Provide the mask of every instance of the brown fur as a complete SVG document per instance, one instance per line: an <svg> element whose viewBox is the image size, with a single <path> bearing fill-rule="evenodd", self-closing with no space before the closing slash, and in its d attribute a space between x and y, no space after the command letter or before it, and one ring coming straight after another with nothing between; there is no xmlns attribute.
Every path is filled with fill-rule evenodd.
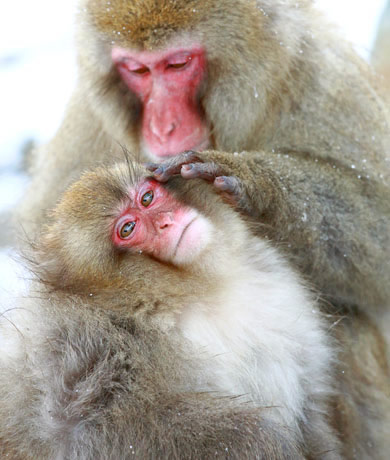
<svg viewBox="0 0 390 460"><path fill-rule="evenodd" d="M343 319L335 330L341 346L340 361L337 372L340 384L341 395L336 398L334 419L335 425L340 433L343 440L343 456L348 459L369 459L373 458L384 460L388 457L389 448L390 410L390 387L389 348L378 328L377 323L381 321L380 317L374 320L364 315L354 313ZM361 442L356 443L357 437Z"/></svg>
<svg viewBox="0 0 390 460"><path fill-rule="evenodd" d="M120 143L141 156L139 123L142 111L139 103L121 81L109 58L112 44L139 49L154 49L197 42L204 46L207 54L207 78L201 89L201 102L217 153L205 154L205 160L219 161L242 180L244 191L240 207L263 224L261 235L280 243L296 265L337 308L358 306L366 311L387 308L390 296L389 269L389 169L386 157L390 149L389 106L382 100L373 73L331 29L309 1L254 0L212 0L184 1L114 0L108 5L105 1L83 0L80 7L78 36L79 64L79 84L69 104L63 124L51 142L40 150L33 171L32 193L27 193L19 215L31 231L34 221L44 221L45 211L52 206L69 183L85 169L102 161L117 160L121 155ZM234 158L234 151L247 153Z"/></svg>
<svg viewBox="0 0 390 460"><path fill-rule="evenodd" d="M213 2L211 1L201 3L197 0L192 0L185 2L156 2L152 0L148 0L141 2L126 2L113 0L108 7L104 0L87 2L87 7L90 17L97 29L103 31L105 36L110 38L120 43L123 35L123 44L130 41L140 47L151 49L166 42L168 37L182 30L189 30L206 16Z"/></svg>

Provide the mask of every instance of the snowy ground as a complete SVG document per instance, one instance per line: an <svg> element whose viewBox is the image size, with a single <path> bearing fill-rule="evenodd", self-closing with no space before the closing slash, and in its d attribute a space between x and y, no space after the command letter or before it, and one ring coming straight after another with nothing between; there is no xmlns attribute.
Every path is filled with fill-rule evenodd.
<svg viewBox="0 0 390 460"><path fill-rule="evenodd" d="M27 180L21 171L23 147L29 142L39 143L44 142L53 135L61 119L66 102L69 97L76 78L75 59L73 48L73 20L76 0L56 2L49 0L20 0L16 2L8 2L4 5L0 17L0 127L0 196L0 234L0 304L5 305L13 295L21 289L19 264L12 259L13 250L7 247L9 214L14 205L24 192ZM358 51L363 57L368 58L380 14L387 0L317 0L317 4L333 18L348 39L355 43Z"/></svg>

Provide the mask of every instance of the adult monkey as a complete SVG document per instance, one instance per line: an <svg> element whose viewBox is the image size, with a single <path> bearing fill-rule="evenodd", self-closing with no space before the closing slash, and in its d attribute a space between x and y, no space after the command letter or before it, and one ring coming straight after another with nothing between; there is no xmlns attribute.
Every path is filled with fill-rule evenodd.
<svg viewBox="0 0 390 460"><path fill-rule="evenodd" d="M204 162L200 177L229 176L215 183L230 192L243 210L262 223L261 235L283 243L299 267L331 301L341 306L357 305L369 310L387 305L390 293L389 278L389 218L388 169L385 156L390 144L389 111L377 93L370 71L348 46L334 36L309 1L254 0L159 0L82 0L79 24L79 84L69 106L63 125L52 141L38 154L31 194L22 209L23 220L43 219L43 211L52 205L66 185L85 168L120 152L118 141L147 158L160 160L188 149L215 149L178 159L171 169L169 164L156 176L164 180L184 162ZM191 171L200 172L198 163ZM234 152L248 152L235 157Z"/></svg>

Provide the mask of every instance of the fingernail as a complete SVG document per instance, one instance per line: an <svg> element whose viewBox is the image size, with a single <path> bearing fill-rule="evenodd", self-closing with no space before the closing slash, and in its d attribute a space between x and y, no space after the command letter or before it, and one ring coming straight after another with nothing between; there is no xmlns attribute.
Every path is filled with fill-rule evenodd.
<svg viewBox="0 0 390 460"><path fill-rule="evenodd" d="M192 169L193 169L193 164L185 164L187 165L183 165L182 168L183 170L187 170L188 171Z"/></svg>

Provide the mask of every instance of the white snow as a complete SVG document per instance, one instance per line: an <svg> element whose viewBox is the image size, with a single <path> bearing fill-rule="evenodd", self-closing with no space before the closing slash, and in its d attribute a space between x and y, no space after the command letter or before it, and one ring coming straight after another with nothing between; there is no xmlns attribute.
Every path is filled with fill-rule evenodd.
<svg viewBox="0 0 390 460"><path fill-rule="evenodd" d="M21 197L26 187L27 179L21 172L22 150L27 141L33 141L38 144L46 141L53 135L61 120L65 106L74 85L76 76L75 55L73 48L73 22L75 7L75 0L56 2L49 0L37 0L33 2L25 0L4 3L0 17L0 201L0 223L2 213L10 211ZM9 248L0 248L0 310L7 308L13 298L25 290L23 280L25 273L19 264L14 260L16 254Z"/></svg>
<svg viewBox="0 0 390 460"><path fill-rule="evenodd" d="M49 0L19 0L14 2L4 2L0 19L0 214L13 207L25 189L26 179L20 172L21 150L28 141L32 140L36 143L44 142L52 136L59 124L76 79L75 58L73 47L73 22L76 0L57 1ZM317 4L329 14L339 25L349 40L356 44L358 51L367 59L372 44L379 16L386 0L317 0ZM19 281L20 267L12 258L12 250L4 247L0 252L0 303L5 307L10 298L25 286Z"/></svg>
<svg viewBox="0 0 390 460"><path fill-rule="evenodd" d="M318 7L326 13L339 28L347 39L354 44L356 49L365 59L369 58L370 53L373 43L381 14L388 0L315 0Z"/></svg>

